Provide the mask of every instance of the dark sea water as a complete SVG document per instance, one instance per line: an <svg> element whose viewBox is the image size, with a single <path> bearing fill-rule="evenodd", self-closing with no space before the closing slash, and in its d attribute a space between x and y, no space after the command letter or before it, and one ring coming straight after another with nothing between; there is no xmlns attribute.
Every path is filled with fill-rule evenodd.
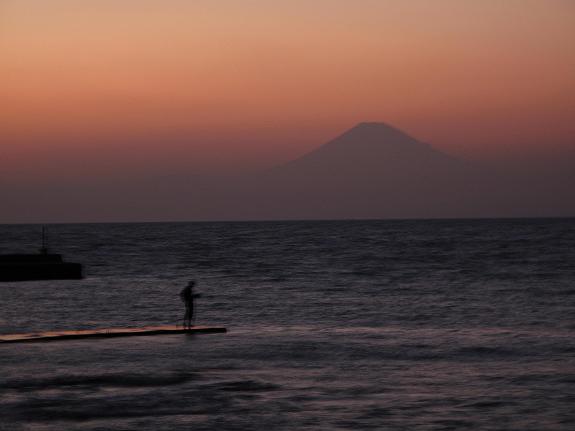
<svg viewBox="0 0 575 431"><path fill-rule="evenodd" d="M561 430L575 430L575 219L549 220L381 221L51 225L52 248L86 267L86 280L0 283L0 333L172 324L180 321L183 310L178 294L189 279L197 279L200 293L197 324L226 325L229 333L192 336L178 335L0 345L0 430ZM37 250L39 226L0 226L0 253Z"/></svg>

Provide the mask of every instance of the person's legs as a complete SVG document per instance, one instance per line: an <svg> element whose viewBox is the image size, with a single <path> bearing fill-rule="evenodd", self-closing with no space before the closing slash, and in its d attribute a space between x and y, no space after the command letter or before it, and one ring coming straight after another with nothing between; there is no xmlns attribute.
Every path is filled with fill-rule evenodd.
<svg viewBox="0 0 575 431"><path fill-rule="evenodd" d="M189 327L190 315L190 310L188 304L185 304L185 312L183 324L184 329L186 329Z"/></svg>

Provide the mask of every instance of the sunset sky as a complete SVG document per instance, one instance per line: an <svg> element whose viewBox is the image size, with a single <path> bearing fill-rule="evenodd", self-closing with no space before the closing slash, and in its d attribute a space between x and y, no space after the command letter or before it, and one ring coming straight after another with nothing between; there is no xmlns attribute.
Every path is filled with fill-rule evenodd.
<svg viewBox="0 0 575 431"><path fill-rule="evenodd" d="M514 157L561 154L575 146L575 2L568 0L275 0L0 0L0 180L12 182L182 172L229 172L278 163L301 155L361 121L381 121L392 124L449 153L475 158Z"/></svg>

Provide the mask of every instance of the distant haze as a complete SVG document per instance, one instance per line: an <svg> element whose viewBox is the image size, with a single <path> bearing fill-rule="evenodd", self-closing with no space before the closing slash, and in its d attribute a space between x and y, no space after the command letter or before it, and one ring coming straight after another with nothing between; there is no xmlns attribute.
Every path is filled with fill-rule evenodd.
<svg viewBox="0 0 575 431"><path fill-rule="evenodd" d="M447 155L386 123L361 123L302 157L280 165L250 173L224 176L180 174L145 177L122 181L113 178L92 182L20 187L3 187L3 222L90 221L229 220L392 218L513 217L575 216L575 201L571 198L575 182L575 169L556 169L552 171L502 171Z"/></svg>

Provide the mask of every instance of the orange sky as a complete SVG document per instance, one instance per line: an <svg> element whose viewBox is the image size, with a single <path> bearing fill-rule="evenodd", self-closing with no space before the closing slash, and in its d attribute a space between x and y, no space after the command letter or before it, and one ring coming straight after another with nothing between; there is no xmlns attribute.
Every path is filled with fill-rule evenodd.
<svg viewBox="0 0 575 431"><path fill-rule="evenodd" d="M575 2L568 0L409 0L81 0L1 0L0 5L0 161L3 178L111 175L116 171L151 172L224 170L275 163L298 156L361 121L385 121L446 151L473 157L486 157L557 152L575 146Z"/></svg>

